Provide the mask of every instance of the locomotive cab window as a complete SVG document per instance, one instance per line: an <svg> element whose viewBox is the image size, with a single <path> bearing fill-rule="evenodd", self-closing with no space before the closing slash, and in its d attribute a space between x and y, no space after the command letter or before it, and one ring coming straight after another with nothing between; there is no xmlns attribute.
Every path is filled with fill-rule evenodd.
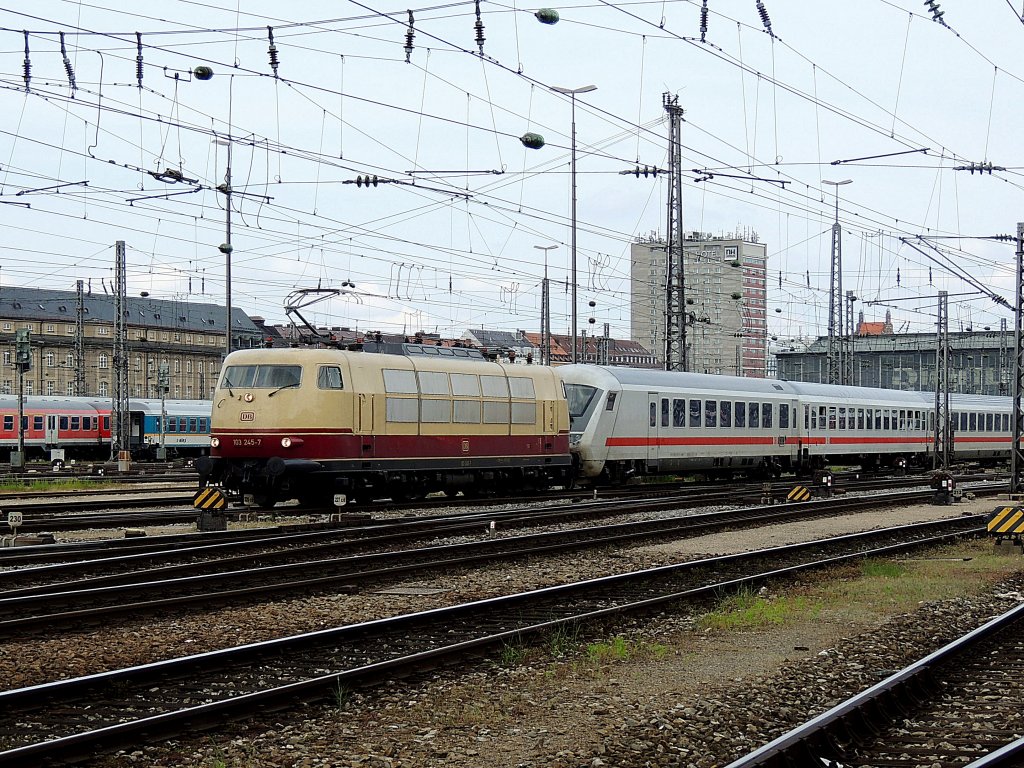
<svg viewBox="0 0 1024 768"><path fill-rule="evenodd" d="M339 390L343 388L343 381L340 367L336 366L319 366L317 376L317 385L319 389Z"/></svg>
<svg viewBox="0 0 1024 768"><path fill-rule="evenodd" d="M569 414L572 419L576 419L582 417L585 413L590 405L597 391L595 387L577 384L565 384L565 390L568 406ZM453 374L453 389L455 385L455 377L460 374Z"/></svg>
<svg viewBox="0 0 1024 768"><path fill-rule="evenodd" d="M225 388L280 388L299 385L301 378L301 366L295 365L249 365L247 366L228 366L225 370L222 380L221 386Z"/></svg>

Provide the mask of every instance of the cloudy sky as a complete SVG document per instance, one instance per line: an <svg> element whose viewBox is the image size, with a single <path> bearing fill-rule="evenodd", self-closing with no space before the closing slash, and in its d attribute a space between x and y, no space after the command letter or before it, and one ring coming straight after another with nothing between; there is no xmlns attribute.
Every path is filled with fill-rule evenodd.
<svg viewBox="0 0 1024 768"><path fill-rule="evenodd" d="M558 24L540 23L536 5L481 1L465 2L410 7L363 2L163 1L159 3L41 1L0 9L0 227L0 285L73 289L80 278L101 292L113 277L114 241L127 241L129 292L194 302L224 302L226 219L223 185L231 147L232 298L244 311L282 322L293 291L320 287L340 292L302 311L320 324L459 336L466 327L537 330L545 252L553 285L553 330L568 328L571 101L551 88L597 87L576 97L578 278L581 328L590 315L622 337L629 333L629 244L665 230L666 176L623 174L639 166L666 167L665 93L683 106L684 230L756 237L768 247L770 331L781 340L826 332L834 189L821 180L842 181L838 213L844 227L843 280L870 321L891 311L899 329L930 331L936 291L949 290L951 327L997 327L1012 314L981 291L1012 297L1015 244L985 238L1013 234L1024 217L1024 164L1018 160L1024 76L1018 53L1024 38L1021 0L942 0L938 22L927 4L897 0L708 0L702 26L702 0L557 5ZM529 131L545 138L542 149L527 149L519 139ZM197 79L196 67L209 67L213 78Z"/></svg>

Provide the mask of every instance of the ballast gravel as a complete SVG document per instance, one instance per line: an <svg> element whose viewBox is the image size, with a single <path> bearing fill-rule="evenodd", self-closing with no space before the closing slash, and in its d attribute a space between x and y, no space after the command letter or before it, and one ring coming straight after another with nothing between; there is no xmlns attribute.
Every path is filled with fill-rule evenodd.
<svg viewBox="0 0 1024 768"><path fill-rule="evenodd" d="M548 646L518 657L516 649L447 672L356 691L340 691L333 702L267 715L191 737L93 759L94 766L207 766L219 768L412 767L416 766L540 768L660 767L699 768L724 765L1018 603L1024 588L1024 574L989 588L979 584L977 594L921 606L917 611L875 623L844 618L842 606L833 606L825 615L766 631L726 634L701 631L691 615L668 613L623 622L605 633L591 627L586 636L554 638ZM463 571L402 584L403 590L327 595L121 624L99 630L0 646L0 671L10 688L384 616L611 573L908 522L992 509L996 502L982 501L951 507L920 507L747 530L615 551L595 551ZM592 664L594 655L578 652L589 643L607 643L610 637L620 637L632 656L631 663Z"/></svg>

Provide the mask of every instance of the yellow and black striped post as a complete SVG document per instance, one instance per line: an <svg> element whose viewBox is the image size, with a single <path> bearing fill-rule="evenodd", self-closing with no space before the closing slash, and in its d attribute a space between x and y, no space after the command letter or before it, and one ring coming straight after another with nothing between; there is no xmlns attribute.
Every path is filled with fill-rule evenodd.
<svg viewBox="0 0 1024 768"><path fill-rule="evenodd" d="M1001 506L994 510L987 523L987 530L989 534L998 538L1015 538L1019 539L1024 532L1024 506L1019 505Z"/></svg>
<svg viewBox="0 0 1024 768"><path fill-rule="evenodd" d="M787 496L787 502L800 502L807 501L811 498L811 494L808 488L798 485L791 490Z"/></svg>
<svg viewBox="0 0 1024 768"><path fill-rule="evenodd" d="M193 498L193 506L199 510L223 510L227 505L227 500L223 493L217 488L213 487L206 487L197 491Z"/></svg>

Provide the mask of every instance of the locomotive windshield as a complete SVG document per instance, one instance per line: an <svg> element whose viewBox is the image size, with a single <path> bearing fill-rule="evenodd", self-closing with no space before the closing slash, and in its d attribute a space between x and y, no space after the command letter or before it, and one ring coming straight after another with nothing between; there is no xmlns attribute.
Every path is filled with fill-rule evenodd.
<svg viewBox="0 0 1024 768"><path fill-rule="evenodd" d="M301 379L301 366L295 365L262 365L228 366L224 373L221 386L227 388L279 388L297 385Z"/></svg>
<svg viewBox="0 0 1024 768"><path fill-rule="evenodd" d="M564 386L568 405L569 414L571 419L575 420L583 416L592 402L597 391L595 387L586 385L566 383Z"/></svg>

